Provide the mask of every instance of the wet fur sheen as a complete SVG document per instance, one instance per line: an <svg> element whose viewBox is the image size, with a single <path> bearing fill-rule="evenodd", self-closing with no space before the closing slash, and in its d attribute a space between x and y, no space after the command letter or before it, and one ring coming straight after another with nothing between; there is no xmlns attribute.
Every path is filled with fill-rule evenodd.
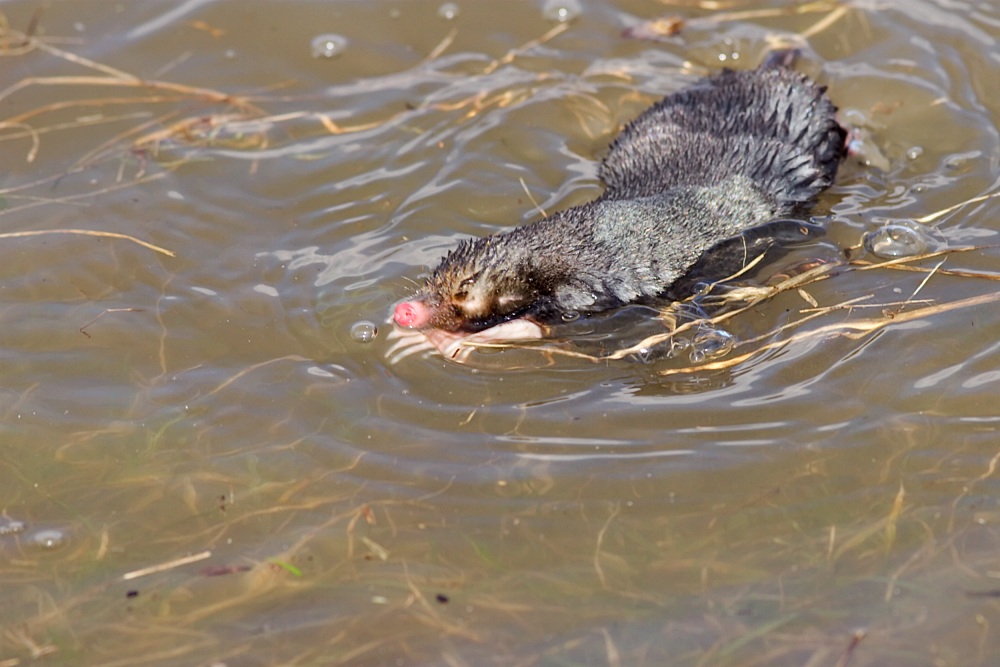
<svg viewBox="0 0 1000 667"><path fill-rule="evenodd" d="M478 332L514 318L528 317L543 324L663 296L710 248L750 228L776 219L804 213L833 181L844 152L844 131L834 119L836 109L821 89L804 76L782 66L740 72L722 71L660 101L627 126L613 143L598 172L607 189L598 199L500 234L462 242L436 268L415 300L429 309L428 327L454 332Z"/></svg>

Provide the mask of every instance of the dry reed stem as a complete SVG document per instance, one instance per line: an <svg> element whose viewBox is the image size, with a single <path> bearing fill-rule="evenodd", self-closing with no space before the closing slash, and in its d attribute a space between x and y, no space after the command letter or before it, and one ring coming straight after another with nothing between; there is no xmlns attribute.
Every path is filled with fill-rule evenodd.
<svg viewBox="0 0 1000 667"><path fill-rule="evenodd" d="M783 7L739 10L728 12L722 12L703 17L705 21L716 23L741 21L765 18L776 18L841 9L839 2L828 0L817 1Z"/></svg>
<svg viewBox="0 0 1000 667"><path fill-rule="evenodd" d="M869 318L856 321L833 324L792 336L788 339L767 344L755 350L731 359L688 367L661 371L660 375L690 374L706 370L719 370L733 367L750 358L768 351L817 338L827 337L831 338L844 337L851 339L860 339L878 331L892 324L912 321L962 308L978 306L1000 301L1000 293L989 294L922 308L912 311L897 313L880 318Z"/></svg>
<svg viewBox="0 0 1000 667"><path fill-rule="evenodd" d="M982 202L996 197L1000 197L1000 192L994 192L969 199L931 214L915 219L919 223L928 223L966 206L970 204Z"/></svg>
<svg viewBox="0 0 1000 667"><path fill-rule="evenodd" d="M111 104L147 104L170 103L192 98L213 104L223 104L238 109L239 113L202 114L179 120L170 126L141 136L128 144L128 150L139 151L150 146L155 150L163 141L184 140L207 144L213 140L215 131L249 120L269 124L305 118L317 119L328 133L336 135L362 131L384 126L409 112L401 112L383 120L343 127L326 114L319 112L296 112L269 117L245 95L235 95L212 89L153 79L143 79L123 70L103 64L54 46L27 33L11 30L0 12L0 39L14 40L24 45L24 51L40 50L65 61L97 72L101 75L69 75L25 78L0 91L0 102L26 88L41 86L72 86L142 88L170 94L128 98L109 97L58 102L33 109L0 121L0 129L11 128L19 132L0 137L1 141L29 136L32 142L26 157L28 163L34 160L40 148L40 131L27 125L24 121L42 114L80 106L105 106ZM73 169L82 168L105 156L125 140L178 113L173 111L160 118L125 131L78 159ZM484 67L483 74L488 74L533 48L549 41L568 29L568 24L559 24L541 36L525 43ZM527 97L508 92L488 99L482 94L457 103L456 108L471 107L470 115L475 115L492 104L503 107ZM417 66L422 66L440 57L453 44L458 29L453 29ZM208 131L193 137L191 131L206 123L210 126ZM61 124L46 129L70 129L80 124ZM261 131L263 145L268 141ZM9 51L5 55L16 55Z"/></svg>
<svg viewBox="0 0 1000 667"><path fill-rule="evenodd" d="M130 235L113 232L106 232L90 230L74 229L58 229L54 230L42 230L0 233L0 239L6 239L39 236L50 235L78 235L122 239L129 241L164 255L171 257L177 256L174 252L147 242Z"/></svg>
<svg viewBox="0 0 1000 667"><path fill-rule="evenodd" d="M27 125L26 121L40 115L67 109L91 106L101 108L116 104L144 104L175 103L182 100L191 99L234 107L242 112L224 117L242 119L248 116L261 116L265 113L245 96L235 95L211 89L166 81L142 78L54 46L26 32L21 32L10 29L4 16L0 24L0 40L7 42L13 40L25 46L20 52L41 51L77 66L95 71L100 75L71 75L27 77L0 90L0 102L28 88L55 86L69 87L84 86L88 88L103 87L150 90L166 94L129 97L109 97L62 101L38 107L0 121L0 130L18 130L0 137L0 141L29 137L32 143L26 155L26 162L32 162L39 152L41 130ZM49 126L46 130L77 128L97 122L111 122L99 115L96 120L92 118ZM69 171L81 168L110 148L106 143L78 160ZM113 145L155 123L155 119L148 123L129 130L111 140ZM199 116L168 129L180 132L203 117ZM132 150L142 149L144 143L138 141L131 146ZM165 136L162 132L146 140L160 139ZM7 50L0 55L18 55ZM165 117L175 116L177 112L172 110Z"/></svg>
<svg viewBox="0 0 1000 667"><path fill-rule="evenodd" d="M747 0L656 0L661 4L673 7L694 7L708 11L713 11L726 10L730 8L741 4L745 4Z"/></svg>
<svg viewBox="0 0 1000 667"><path fill-rule="evenodd" d="M75 203L81 200L92 198L98 195L110 193L126 188L155 181L167 176L165 172L153 174L145 174L128 183L118 182L112 185L89 192L60 197L44 198L35 198L24 195L17 195L22 199L28 199L27 203L0 210L0 216L6 215L42 205L53 204L64 204ZM66 174L43 178L33 182L32 186L43 183L56 181ZM21 186L4 191L0 191L0 195L6 194L10 192L24 190L26 186ZM24 234L40 233L38 232L26 232Z"/></svg>
<svg viewBox="0 0 1000 667"><path fill-rule="evenodd" d="M243 108L254 108L247 99L210 89L163 81L146 80L121 70L56 47L27 33L11 29L5 22L0 28L3 39L15 38L30 49L43 51L51 55L76 65L99 72L106 76L72 76L28 77L17 82L0 91L0 101L20 90L36 85L74 85L142 87L179 93L185 96L199 98L213 102L229 104Z"/></svg>
<svg viewBox="0 0 1000 667"><path fill-rule="evenodd" d="M862 641L867 635L867 630L863 628L855 630L848 645L834 667L847 667L855 651Z"/></svg>
<svg viewBox="0 0 1000 667"><path fill-rule="evenodd" d="M167 562L132 571L122 575L122 580L127 581L165 571L210 558L212 554L211 550L206 550L190 556L178 558Z"/></svg>
<svg viewBox="0 0 1000 667"><path fill-rule="evenodd" d="M504 56L495 60L482 71L483 76L491 73L501 66L510 63L516 58L532 48L539 46L553 39L570 28L569 23L559 23L541 36L535 39L529 41L516 48L511 50Z"/></svg>
<svg viewBox="0 0 1000 667"><path fill-rule="evenodd" d="M754 344L790 329L796 328L821 315L838 310L881 307L885 312L882 318L870 318L828 325L818 329L794 335L787 339L770 342L750 352L721 360L661 371L661 375L689 374L709 370L721 370L731 368L757 355L792 344L824 336L856 339L874 333L891 324L911 321L956 309L981 305L1000 300L1000 294L989 294L937 305L929 305L906 312L889 310L917 304L930 304L929 300L918 300L914 298L932 275L939 274L1000 280L1000 276L967 271L945 270L938 265L930 269L919 269L901 266L906 263L981 249L985 246L969 246L931 252L916 256L897 258L876 263L857 261L847 264L823 264L789 278L774 286L736 288L718 299L718 304L724 305L736 301L743 301L739 306L713 317L694 320L666 332L647 337L638 343L606 355L598 356L563 348L513 343L469 343L469 347L495 349L531 349L547 354L587 360L597 363L621 359L639 353L666 342L691 329L708 324L714 326L739 315L782 293L829 278L833 272L848 267L852 270L864 271L881 268L922 271L929 273L906 301L874 304L860 304L874 295L857 297L829 306L799 310L804 316L774 329L763 335L737 343L734 349ZM745 272L741 271L719 282L731 280ZM712 303L710 294L703 300ZM750 264L761 260L759 255Z"/></svg>
<svg viewBox="0 0 1000 667"><path fill-rule="evenodd" d="M97 146L76 159L71 170L81 170L97 162L98 159L114 152L114 148L120 144L126 138L168 121L177 115L177 111L169 111L158 116L151 118L140 124L123 131L102 142ZM138 152L143 147L138 141L133 143L130 149L134 153Z"/></svg>
<svg viewBox="0 0 1000 667"><path fill-rule="evenodd" d="M851 9L846 5L840 5L826 16L816 23L800 33L799 37L804 40L808 39L824 31L842 18Z"/></svg>
<svg viewBox="0 0 1000 667"><path fill-rule="evenodd" d="M697 7L703 10L715 12L707 15L690 18L675 16L662 17L643 24L648 34L664 37L675 36L691 24L706 25L771 18L779 18L821 12L831 13L809 28L795 36L798 40L803 41L825 30L835 23L850 9L850 5L834 0L817 0L815 1L781 7L758 9L744 9L727 11L732 4L726 5L716 2L697 3ZM663 2L668 5L675 3Z"/></svg>
<svg viewBox="0 0 1000 667"><path fill-rule="evenodd" d="M452 44L457 36L457 28L453 28L439 44L421 61L420 65L425 65L439 58Z"/></svg>
<svg viewBox="0 0 1000 667"><path fill-rule="evenodd" d="M1000 281L1000 274L974 271L959 269L944 269L938 268L930 269L923 267L916 267L904 265L895 265L882 267L875 265L855 262L851 264L861 267L885 268L890 270L920 273L929 273L933 272L939 275L987 280L994 281Z"/></svg>
<svg viewBox="0 0 1000 667"><path fill-rule="evenodd" d="M619 650L611 635L605 627L599 628L603 636L608 667L621 667L622 663L620 651Z"/></svg>
<svg viewBox="0 0 1000 667"><path fill-rule="evenodd" d="M42 135L68 129L76 129L104 124L117 123L123 121L148 118L149 112L143 111L112 116L103 115L80 118L70 122L57 123L39 128L35 128L25 123L8 120L0 123L0 130L11 128L22 132L13 132L0 137L0 141L21 139L26 137L30 139L32 144L26 156L25 161L30 163L34 161L38 154Z"/></svg>

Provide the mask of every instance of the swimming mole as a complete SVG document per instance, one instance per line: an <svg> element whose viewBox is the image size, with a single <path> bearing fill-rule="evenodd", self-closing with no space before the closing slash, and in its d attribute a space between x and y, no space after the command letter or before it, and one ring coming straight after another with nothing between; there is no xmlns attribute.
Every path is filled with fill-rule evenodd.
<svg viewBox="0 0 1000 667"><path fill-rule="evenodd" d="M681 286L694 284L688 272L704 271L716 254L748 261L747 240L758 251L809 225L785 218L804 215L833 180L845 153L846 132L835 119L836 109L823 88L786 66L790 59L770 58L763 67L747 71L722 70L660 100L622 130L598 168L606 190L592 201L491 236L464 241L447 254L416 295L394 307L393 321L400 327L419 330L445 357L454 358L466 343L541 338L549 325L633 303L683 297Z"/></svg>

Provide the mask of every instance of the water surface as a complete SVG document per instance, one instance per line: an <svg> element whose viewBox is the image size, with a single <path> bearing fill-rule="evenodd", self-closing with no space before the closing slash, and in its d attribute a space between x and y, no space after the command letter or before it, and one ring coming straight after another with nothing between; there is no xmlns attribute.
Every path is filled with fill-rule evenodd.
<svg viewBox="0 0 1000 667"><path fill-rule="evenodd" d="M219 2L7 2L0 80L0 234L0 344L5 380L0 397L0 581L7 601L0 613L0 666L48 665L988 665L1000 651L1000 501L997 399L1000 321L994 301L997 251L1000 161L1000 10L995 3L936 1L829 3L796 14L789 3L731 3L719 10L690 2ZM787 261L837 256L884 223L921 220L938 248L978 247L909 264L939 272L848 271L768 301L727 323L746 360L683 373L685 358L602 362L512 350L463 366L425 355L388 363L388 313L458 239L497 231L597 196L596 159L621 126L658 98L724 66L754 67L776 38L804 40L800 68L828 87L860 149L815 211L829 231L820 245L795 250ZM651 331L648 313L631 312L595 324L601 333ZM775 330L821 307L867 296L871 308L835 309L795 329ZM653 19L688 18L680 33L649 40ZM369 344L352 339L351 326L366 319L380 330ZM314 40L331 35L341 53L314 58ZM577 342L584 350L615 344L593 334ZM878 321L868 332L843 326Z"/></svg>

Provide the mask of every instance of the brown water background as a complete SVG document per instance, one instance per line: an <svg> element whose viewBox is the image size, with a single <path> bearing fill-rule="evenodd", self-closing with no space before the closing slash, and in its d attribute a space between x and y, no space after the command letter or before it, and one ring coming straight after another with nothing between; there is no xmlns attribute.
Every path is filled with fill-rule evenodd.
<svg viewBox="0 0 1000 667"><path fill-rule="evenodd" d="M597 195L595 160L623 123L661 96L723 66L755 67L774 39L806 35L799 68L823 82L862 142L816 210L829 231L818 251L835 254L885 222L915 220L997 191L1000 178L1000 3L941 0L815 3L796 13L789 2L363 2L55 1L0 4L7 25L0 48L0 513L0 667L27 665L849 665L994 665L1000 657L1000 312L990 301L916 317L848 338L840 325L996 292L1000 198L974 200L926 223L942 246L981 248L913 263L977 273L962 277L879 269L845 272L807 289L822 307L867 295L876 308L832 311L800 330L813 332L724 369L670 375L677 360L592 362L511 351L465 367L428 356L386 361L388 311L459 238L497 231ZM796 319L811 305L791 291L726 324L742 341ZM622 32L670 14L695 19L675 36L641 41ZM336 57L313 57L311 42L326 33L346 40ZM372 343L352 338L352 326L367 319L380 327ZM131 238L63 233L13 234L78 229Z"/></svg>

